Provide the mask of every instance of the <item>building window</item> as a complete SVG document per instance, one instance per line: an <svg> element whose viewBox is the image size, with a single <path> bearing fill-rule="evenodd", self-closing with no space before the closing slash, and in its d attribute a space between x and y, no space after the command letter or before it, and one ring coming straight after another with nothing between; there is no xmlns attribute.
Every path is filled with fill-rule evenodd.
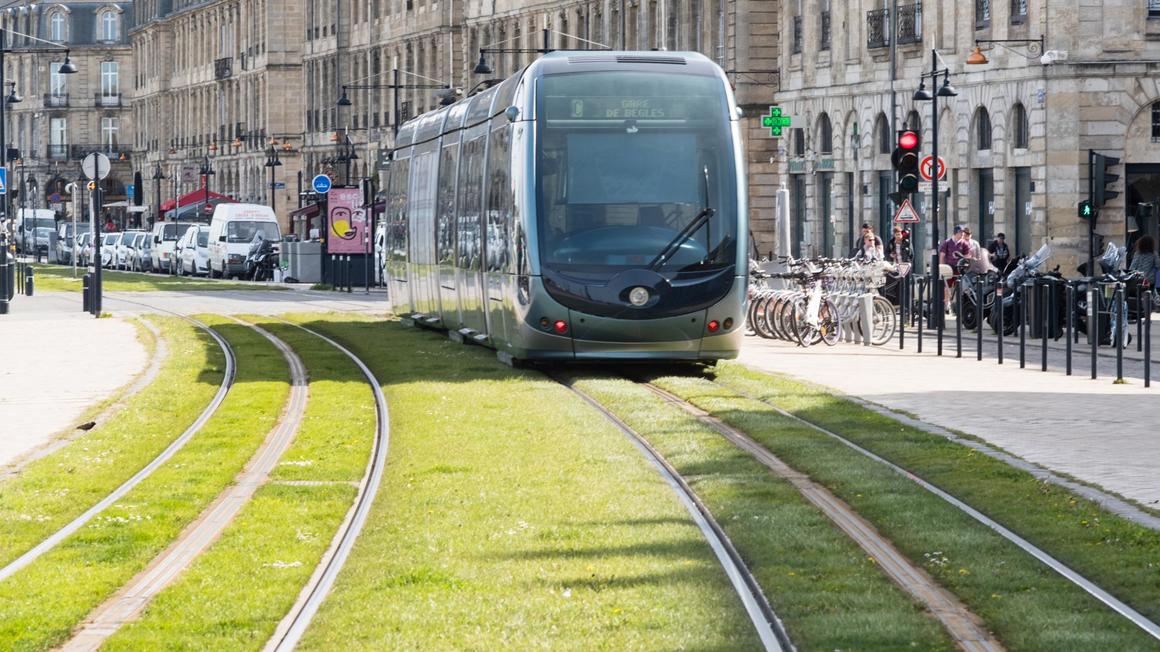
<svg viewBox="0 0 1160 652"><path fill-rule="evenodd" d="M976 28L979 29L984 28L990 25L991 13L990 0L975 0L975 5L976 9L975 14Z"/></svg>
<svg viewBox="0 0 1160 652"><path fill-rule="evenodd" d="M118 145L119 122L119 118L113 117L103 117L101 120L101 143L103 147L111 148Z"/></svg>
<svg viewBox="0 0 1160 652"><path fill-rule="evenodd" d="M986 151L991 149L992 128L988 112L985 108L980 107L977 112L976 124L977 138L977 149L980 151Z"/></svg>
<svg viewBox="0 0 1160 652"><path fill-rule="evenodd" d="M63 74L59 72L63 62L51 62L50 75L50 96L57 98L62 98L67 97L67 77Z"/></svg>
<svg viewBox="0 0 1160 652"><path fill-rule="evenodd" d="M867 38L867 48L876 48L887 47L890 43L890 31L889 26L890 22L889 9L876 9L867 12L866 18Z"/></svg>
<svg viewBox="0 0 1160 652"><path fill-rule="evenodd" d="M62 159L67 157L67 122L65 118L50 118L50 133L49 158L54 159Z"/></svg>
<svg viewBox="0 0 1160 652"><path fill-rule="evenodd" d="M906 128L917 133L921 133L921 119L917 111L912 110L909 113L906 120Z"/></svg>
<svg viewBox="0 0 1160 652"><path fill-rule="evenodd" d="M64 11L59 10L52 13L49 19L50 30L50 34L49 38L54 41L63 42L67 40L67 18Z"/></svg>
<svg viewBox="0 0 1160 652"><path fill-rule="evenodd" d="M1021 103L1016 103L1013 108L1012 115L1013 143L1015 149L1024 149L1028 148L1029 136L1029 123L1027 113L1024 107Z"/></svg>
<svg viewBox="0 0 1160 652"><path fill-rule="evenodd" d="M1152 103L1152 109L1151 134L1153 142L1160 142L1160 101Z"/></svg>
<svg viewBox="0 0 1160 652"><path fill-rule="evenodd" d="M1160 0L1148 0L1147 5L1147 10L1148 18L1156 18L1160 17Z"/></svg>
<svg viewBox="0 0 1160 652"><path fill-rule="evenodd" d="M890 154L892 150L893 144L888 123L884 114L880 114L877 120L875 130L877 134L879 146L878 149L880 154Z"/></svg>
<svg viewBox="0 0 1160 652"><path fill-rule="evenodd" d="M898 7L897 43L901 44L922 43L922 6L920 2L915 4Z"/></svg>
<svg viewBox="0 0 1160 652"><path fill-rule="evenodd" d="M1013 24L1024 24L1027 20L1028 11L1027 0L1011 0L1011 9L1010 22ZM1150 0L1150 3L1156 1L1154 0Z"/></svg>
<svg viewBox="0 0 1160 652"><path fill-rule="evenodd" d="M793 28L792 51L793 54L799 54L802 50L802 16L793 16Z"/></svg>
<svg viewBox="0 0 1160 652"><path fill-rule="evenodd" d="M794 157L805 157L805 147L804 128L796 128L793 130L794 138Z"/></svg>
<svg viewBox="0 0 1160 652"><path fill-rule="evenodd" d="M818 137L819 135L819 150L821 154L832 154L833 150L832 125L830 120L827 114L822 114L819 120Z"/></svg>
<svg viewBox="0 0 1160 652"><path fill-rule="evenodd" d="M116 11L111 10L107 10L100 15L100 27L99 32L103 41L117 41L119 38L119 17Z"/></svg>
<svg viewBox="0 0 1160 652"><path fill-rule="evenodd" d="M820 33L821 31L820 46L821 50L831 50L831 11L821 11L820 22Z"/></svg>
<svg viewBox="0 0 1160 652"><path fill-rule="evenodd" d="M119 93L119 66L118 62L112 61L101 62L101 95L104 97L116 97Z"/></svg>

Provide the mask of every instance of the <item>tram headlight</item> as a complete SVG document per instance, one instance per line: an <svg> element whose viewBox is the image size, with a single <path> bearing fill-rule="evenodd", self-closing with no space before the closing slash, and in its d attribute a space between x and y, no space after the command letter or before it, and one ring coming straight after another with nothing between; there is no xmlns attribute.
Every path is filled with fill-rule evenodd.
<svg viewBox="0 0 1160 652"><path fill-rule="evenodd" d="M650 294L647 288L643 287L634 287L629 294L629 300L632 305L640 307L646 304L650 298Z"/></svg>

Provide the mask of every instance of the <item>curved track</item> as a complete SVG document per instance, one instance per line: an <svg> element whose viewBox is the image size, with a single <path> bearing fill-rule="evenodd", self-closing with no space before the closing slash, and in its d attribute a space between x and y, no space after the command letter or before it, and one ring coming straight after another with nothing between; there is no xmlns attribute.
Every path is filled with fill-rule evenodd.
<svg viewBox="0 0 1160 652"><path fill-rule="evenodd" d="M794 649L784 627L755 578L725 532L683 478L649 443L622 420L590 396L573 386L569 379L550 375L551 379L559 383L577 395L608 419L649 459L677 494L704 535L739 597L765 649L769 651Z"/></svg>
<svg viewBox="0 0 1160 652"><path fill-rule="evenodd" d="M122 497L154 472L184 446L204 425L218 408L233 385L236 373L236 362L233 350L225 340L208 326L189 317L168 311L164 311L183 319L210 334L221 348L226 359L226 367L221 384L215 396L194 422L153 460L112 492L72 521L0 570L0 581L5 580L56 546Z"/></svg>
<svg viewBox="0 0 1160 652"><path fill-rule="evenodd" d="M349 556L355 541L365 525L382 479L389 447L389 415L386 400L378 380L364 362L348 349L329 337L295 323L283 322L306 331L341 351L357 365L372 388L375 400L377 425L373 451L354 503L315 572L290 611L279 624L264 650L292 651L302 638Z"/></svg>
<svg viewBox="0 0 1160 652"><path fill-rule="evenodd" d="M762 399L749 395L734 388L721 385L725 389L765 405L785 417L828 436L870 459L886 466L897 473L913 481L924 489L942 499L1017 546L1048 567L1142 629L1155 639L1160 640L1160 624L1155 623L1090 580L1022 537L969 505L912 472L880 456L835 432L793 414Z"/></svg>

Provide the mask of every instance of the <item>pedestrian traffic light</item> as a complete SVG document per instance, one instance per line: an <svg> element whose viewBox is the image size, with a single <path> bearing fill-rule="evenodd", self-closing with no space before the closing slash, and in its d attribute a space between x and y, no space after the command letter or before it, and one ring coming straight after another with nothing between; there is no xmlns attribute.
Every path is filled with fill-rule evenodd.
<svg viewBox="0 0 1160 652"><path fill-rule="evenodd" d="M1109 189L1109 186L1115 183L1120 178L1118 174L1109 173L1107 168L1120 164L1120 159L1106 156L1098 153L1092 153L1092 173L1093 193L1092 202L1096 209L1103 207L1108 201L1116 197L1121 193Z"/></svg>
<svg viewBox="0 0 1160 652"><path fill-rule="evenodd" d="M905 199L917 191L919 180L919 156L920 138L917 132L909 130L903 130L898 133L897 146L892 155L892 164L898 175L897 195L900 200Z"/></svg>
<svg viewBox="0 0 1160 652"><path fill-rule="evenodd" d="M1081 219L1088 220L1095 220L1095 212L1091 201L1085 200L1078 203L1078 215Z"/></svg>

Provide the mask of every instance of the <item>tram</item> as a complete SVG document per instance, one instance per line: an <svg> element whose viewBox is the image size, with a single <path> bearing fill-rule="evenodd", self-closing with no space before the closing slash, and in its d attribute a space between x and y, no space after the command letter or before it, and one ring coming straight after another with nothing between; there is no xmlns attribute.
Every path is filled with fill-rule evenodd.
<svg viewBox="0 0 1160 652"><path fill-rule="evenodd" d="M509 365L517 361L670 360L707 362L736 357L743 338L747 277L747 214L744 170L735 100L722 69L697 52L551 52L512 77L452 105L414 118L400 128L385 177L387 236L386 276L395 312L410 324L447 330L453 339L490 346Z"/></svg>

